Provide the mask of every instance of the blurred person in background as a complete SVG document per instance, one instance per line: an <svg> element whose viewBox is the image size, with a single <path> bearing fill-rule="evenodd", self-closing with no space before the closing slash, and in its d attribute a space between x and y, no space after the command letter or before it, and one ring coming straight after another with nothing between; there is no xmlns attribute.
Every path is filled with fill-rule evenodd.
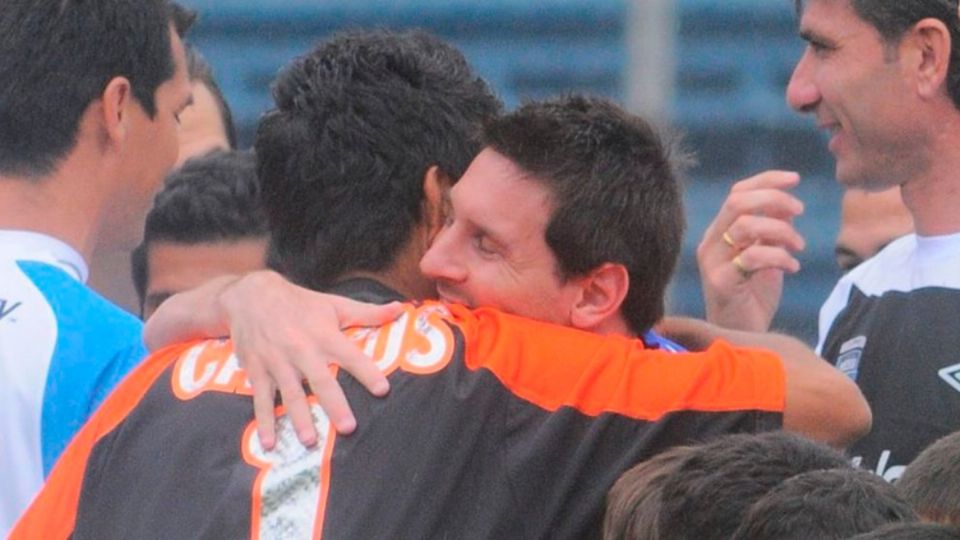
<svg viewBox="0 0 960 540"><path fill-rule="evenodd" d="M140 322L85 286L92 254L99 248L131 249L139 239L140 225L155 192L176 160L178 117L192 100L181 37L193 20L191 14L164 0L104 0L96 2L65 2L58 0L8 0L0 11L0 170L0 400L0 474L5 488L0 492L0 536L4 536L38 489L70 438L125 373L144 357Z"/></svg>
<svg viewBox="0 0 960 540"><path fill-rule="evenodd" d="M169 176L146 219L143 240L132 254L132 276L139 299L142 318L147 319L167 297L194 288L220 275L239 275L266 267L266 255L269 236L267 219L262 207L253 154L249 152L215 152L190 160Z"/></svg>
<svg viewBox="0 0 960 540"><path fill-rule="evenodd" d="M929 443L960 428L960 329L956 315L960 310L960 161L960 29L957 0L797 0L800 36L809 43L787 87L787 101L796 111L813 115L818 125L831 133L829 148L836 158L836 177L845 187L876 191L899 188L917 233L900 238L842 278L820 311L818 353L858 382L874 412L873 430L851 449L857 463L893 481ZM795 173L774 170L735 184L697 250L709 321L728 327L752 331L767 331L779 303L784 273L800 270L794 254L804 243L791 221L803 211L803 204L787 191L800 180Z"/></svg>
<svg viewBox="0 0 960 540"><path fill-rule="evenodd" d="M845 274L876 254L896 239L911 233L914 229L912 217L903 203L899 186L882 191L874 192L853 188L845 190L841 205L841 221L835 245L835 254L838 267Z"/></svg>
<svg viewBox="0 0 960 540"><path fill-rule="evenodd" d="M189 76L193 93L193 103L183 111L180 117L179 156L176 166L178 168L191 158L202 156L216 150L228 151L237 148L237 136L232 112L214 76L212 69L197 48L187 43L186 50Z"/></svg>

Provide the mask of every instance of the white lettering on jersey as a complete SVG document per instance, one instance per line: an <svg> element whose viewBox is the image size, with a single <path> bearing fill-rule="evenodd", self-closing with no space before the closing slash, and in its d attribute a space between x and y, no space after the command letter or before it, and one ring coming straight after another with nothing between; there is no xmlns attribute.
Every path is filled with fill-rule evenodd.
<svg viewBox="0 0 960 540"><path fill-rule="evenodd" d="M0 322L6 318L22 305L22 302L12 302L5 299L0 299Z"/></svg>
<svg viewBox="0 0 960 540"><path fill-rule="evenodd" d="M243 438L243 454L246 461L260 470L254 484L252 495L251 536L254 540L306 538L316 538L321 530L329 478L329 461L333 443L333 435L328 418L317 404L313 402L311 410L319 438L318 445L309 448L300 443L292 423L286 414L277 420L277 443L271 451L264 450L257 434L255 422L248 425Z"/></svg>
<svg viewBox="0 0 960 540"><path fill-rule="evenodd" d="M906 468L904 465L896 465L888 467L888 463L891 455L891 450L884 450L881 454L875 470L870 472L882 477L886 481L892 483L897 481L902 475ZM855 468L859 468L863 460L863 456L857 456L851 459L852 464Z"/></svg>

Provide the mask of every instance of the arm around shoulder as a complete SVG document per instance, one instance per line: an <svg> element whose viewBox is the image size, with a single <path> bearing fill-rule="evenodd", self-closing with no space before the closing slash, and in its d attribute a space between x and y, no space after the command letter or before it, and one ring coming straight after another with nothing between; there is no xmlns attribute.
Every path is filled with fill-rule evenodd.
<svg viewBox="0 0 960 540"><path fill-rule="evenodd" d="M813 350L795 338L775 333L760 333L729 330L698 320L671 317L660 327L666 335L693 349L703 349L716 339L722 339L738 346L768 349L781 357L786 377L786 401L784 409L784 429L795 432L836 447L847 447L870 431L872 414L866 401L856 384L838 370L816 355Z"/></svg>
<svg viewBox="0 0 960 540"><path fill-rule="evenodd" d="M760 334L733 332L733 342L742 345L766 348L779 354L783 363L786 377L786 401L784 411L784 429L795 432L839 448L847 447L870 431L872 420L872 413L863 395L855 383L834 367L816 355L813 350L795 338L773 333Z"/></svg>
<svg viewBox="0 0 960 540"><path fill-rule="evenodd" d="M784 428L827 443L838 448L846 448L868 433L872 424L872 413L865 398L856 384L844 374L815 354L800 342L795 342L797 352L793 354L781 354L787 375L787 387Z"/></svg>

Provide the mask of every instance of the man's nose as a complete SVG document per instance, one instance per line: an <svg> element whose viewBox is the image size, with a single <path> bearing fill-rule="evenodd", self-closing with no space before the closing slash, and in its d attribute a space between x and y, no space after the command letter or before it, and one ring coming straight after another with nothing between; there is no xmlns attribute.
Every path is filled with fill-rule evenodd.
<svg viewBox="0 0 960 540"><path fill-rule="evenodd" d="M786 90L786 100L790 107L799 112L812 112L817 103L820 101L820 95L818 87L814 82L811 75L811 53L809 47L804 53L800 60L795 67Z"/></svg>
<svg viewBox="0 0 960 540"><path fill-rule="evenodd" d="M430 247L420 261L420 268L425 277L434 280L443 280L453 282L462 282L466 277L466 270L461 258L455 250L456 238L448 228L439 233Z"/></svg>

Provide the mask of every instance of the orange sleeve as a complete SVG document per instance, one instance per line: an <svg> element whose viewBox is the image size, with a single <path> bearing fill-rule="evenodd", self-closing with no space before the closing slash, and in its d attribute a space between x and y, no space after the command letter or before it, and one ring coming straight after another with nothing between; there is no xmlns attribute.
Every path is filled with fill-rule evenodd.
<svg viewBox="0 0 960 540"><path fill-rule="evenodd" d="M517 396L550 411L566 406L574 408L589 416L609 412L652 422L671 412L686 410L717 412L744 410L782 412L785 405L785 373L781 360L774 353L757 349L736 348L720 340L701 353L676 353L646 349L640 340L614 336L602 336L512 316L490 309L469 310L451 305L454 316L466 336L466 363L470 369L488 369Z"/></svg>
<svg viewBox="0 0 960 540"><path fill-rule="evenodd" d="M15 525L9 540L32 540L39 539L52 540L69 538L74 528L80 495L89 456L97 442L120 424L139 402L157 378L186 350L196 343L172 346L150 356L125 378L112 392L71 441L55 465L40 492Z"/></svg>

